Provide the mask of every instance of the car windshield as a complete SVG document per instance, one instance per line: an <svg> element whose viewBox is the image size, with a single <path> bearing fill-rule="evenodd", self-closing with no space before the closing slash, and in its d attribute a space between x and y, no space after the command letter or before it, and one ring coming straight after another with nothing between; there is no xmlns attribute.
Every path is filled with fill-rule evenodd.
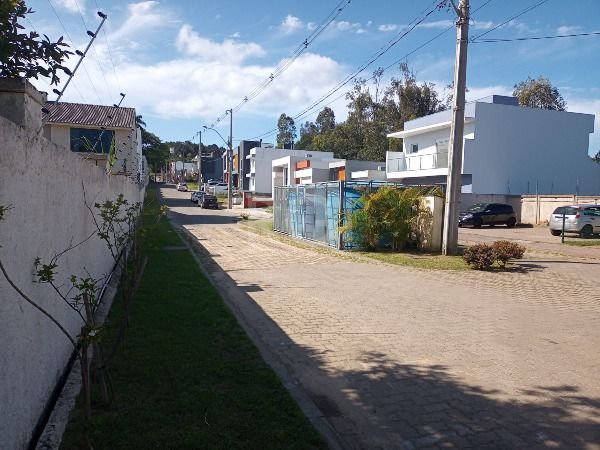
<svg viewBox="0 0 600 450"><path fill-rule="evenodd" d="M559 207L554 210L553 214L558 215L564 215L562 214L569 215L576 215L577 213L577 208L573 207Z"/></svg>
<svg viewBox="0 0 600 450"><path fill-rule="evenodd" d="M466 210L466 212L471 213L481 212L484 211L487 205L488 204L474 204Z"/></svg>

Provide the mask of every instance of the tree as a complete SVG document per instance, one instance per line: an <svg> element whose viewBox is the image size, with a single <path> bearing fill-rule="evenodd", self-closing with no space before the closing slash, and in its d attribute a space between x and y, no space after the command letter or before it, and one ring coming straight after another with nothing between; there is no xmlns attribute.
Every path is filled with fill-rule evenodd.
<svg viewBox="0 0 600 450"><path fill-rule="evenodd" d="M136 126L142 129L146 128L146 124L144 120L143 119L142 115L137 115L135 116Z"/></svg>
<svg viewBox="0 0 600 450"><path fill-rule="evenodd" d="M599 164L600 164L600 150L594 155L596 156L591 157L593 161Z"/></svg>
<svg viewBox="0 0 600 450"><path fill-rule="evenodd" d="M316 119L315 125L316 125L318 132L323 133L333 129L335 126L335 115L333 110L328 107L324 107L319 113Z"/></svg>
<svg viewBox="0 0 600 450"><path fill-rule="evenodd" d="M519 105L532 108L538 108L551 110L566 111L566 103L559 91L548 79L540 76L539 78L533 79L529 77L524 81L522 81L514 86L513 96L518 98Z"/></svg>
<svg viewBox="0 0 600 450"><path fill-rule="evenodd" d="M277 125L278 130L277 139L277 146L281 148L290 147L293 143L296 137L296 127L293 118L289 117L284 113L282 113L278 120Z"/></svg>
<svg viewBox="0 0 600 450"><path fill-rule="evenodd" d="M18 21L26 18L27 14L33 13L32 9L27 7L24 0L3 0L0 4L0 77L13 78L23 77L27 79L34 78L38 80L38 76L50 78L50 84L57 84L60 80L57 74L60 70L70 75L71 71L61 64L73 53L67 50L68 46L63 40L62 36L55 42L51 42L49 37L44 35L42 40L37 32L21 33L24 28Z"/></svg>
<svg viewBox="0 0 600 450"><path fill-rule="evenodd" d="M142 151L147 160L149 167L151 167L153 172L157 172L162 167L166 165L170 157L169 146L161 141L159 137L143 128L141 128L142 142Z"/></svg>

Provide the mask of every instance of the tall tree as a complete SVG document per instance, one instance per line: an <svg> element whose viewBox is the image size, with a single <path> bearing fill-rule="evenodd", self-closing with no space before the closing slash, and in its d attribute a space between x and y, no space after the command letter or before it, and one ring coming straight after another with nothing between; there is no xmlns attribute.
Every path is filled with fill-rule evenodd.
<svg viewBox="0 0 600 450"><path fill-rule="evenodd" d="M32 9L27 7L24 0L1 0L0 5L0 77L13 78L21 77L38 79L39 75L50 79L50 84L57 84L60 80L58 76L59 70L70 75L70 70L62 64L73 53L67 50L68 46L63 40L62 35L56 42L52 42L45 34L42 40L34 30L27 33L20 33L25 28L17 22L22 19L26 19L28 14L33 14Z"/></svg>
<svg viewBox="0 0 600 450"><path fill-rule="evenodd" d="M323 133L333 129L335 126L335 114L333 110L328 107L324 107L319 113L316 119L315 124L317 128L317 131Z"/></svg>
<svg viewBox="0 0 600 450"><path fill-rule="evenodd" d="M290 147L293 143L296 138L296 127L293 118L288 116L284 113L282 113L279 118L277 124L278 131L277 138L277 146L281 148Z"/></svg>
<svg viewBox="0 0 600 450"><path fill-rule="evenodd" d="M536 80L529 77L524 81L522 81L514 86L513 96L518 97L519 105L527 107L561 111L566 111L566 103L559 91L548 79L540 76Z"/></svg>

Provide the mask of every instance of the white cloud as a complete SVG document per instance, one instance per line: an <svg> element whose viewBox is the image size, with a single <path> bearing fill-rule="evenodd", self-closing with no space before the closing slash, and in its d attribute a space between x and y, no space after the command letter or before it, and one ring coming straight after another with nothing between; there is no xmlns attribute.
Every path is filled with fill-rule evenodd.
<svg viewBox="0 0 600 450"><path fill-rule="evenodd" d="M309 22L307 25L307 29L310 31L312 31L316 29L317 28L317 24L314 22Z"/></svg>
<svg viewBox="0 0 600 450"><path fill-rule="evenodd" d="M61 8L73 13L78 13L80 7L82 12L85 10L85 0L54 0L57 5ZM79 8L78 7L79 4Z"/></svg>
<svg viewBox="0 0 600 450"><path fill-rule="evenodd" d="M240 38L241 36L240 32L236 32L232 34L228 37L235 39Z"/></svg>
<svg viewBox="0 0 600 450"><path fill-rule="evenodd" d="M176 49L188 56L193 56L198 58L202 61L213 61L233 63L240 63L250 57L263 57L266 53L260 45L251 42L247 43L241 43L231 39L226 39L221 43L216 42L201 36L189 25L185 24L180 29L176 38Z"/></svg>
<svg viewBox="0 0 600 450"><path fill-rule="evenodd" d="M279 30L284 34L292 34L304 28L303 22L297 17L288 14L279 26Z"/></svg>
<svg viewBox="0 0 600 450"><path fill-rule="evenodd" d="M583 29L579 26L561 26L557 28L557 34L562 35L577 33L581 31Z"/></svg>
<svg viewBox="0 0 600 450"><path fill-rule="evenodd" d="M129 15L117 30L110 34L111 41L126 40L134 36L139 39L139 35L143 33L170 26L178 22L169 10L159 8L159 2L150 0L136 3L132 3L127 6Z"/></svg>
<svg viewBox="0 0 600 450"><path fill-rule="evenodd" d="M394 24L383 24L378 27L379 32L380 31L387 32L394 31L398 29L398 25Z"/></svg>
<svg viewBox="0 0 600 450"><path fill-rule="evenodd" d="M341 21L333 21L330 25L330 29L334 31L343 32L352 32L360 34L364 31L362 27L361 23L357 22Z"/></svg>
<svg viewBox="0 0 600 450"><path fill-rule="evenodd" d="M367 20L366 26L369 27L371 26L373 22L371 21L373 20L369 20L368 22Z"/></svg>
<svg viewBox="0 0 600 450"><path fill-rule="evenodd" d="M433 29L439 29L448 28L455 25L455 22L451 20L438 20L440 21L425 22L418 25L417 26L418 28Z"/></svg>

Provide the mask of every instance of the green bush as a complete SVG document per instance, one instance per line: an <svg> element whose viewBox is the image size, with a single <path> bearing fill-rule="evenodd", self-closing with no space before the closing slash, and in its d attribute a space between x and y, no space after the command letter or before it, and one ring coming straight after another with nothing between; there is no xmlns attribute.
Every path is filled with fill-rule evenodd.
<svg viewBox="0 0 600 450"><path fill-rule="evenodd" d="M475 244L464 250L463 257L464 261L470 266L477 270L485 270L490 268L493 264L495 260L495 254L492 246L487 244Z"/></svg>
<svg viewBox="0 0 600 450"><path fill-rule="evenodd" d="M495 259L502 268L504 268L510 259L521 259L524 255L526 248L516 243L504 240L499 241L495 241L492 245L492 247Z"/></svg>

